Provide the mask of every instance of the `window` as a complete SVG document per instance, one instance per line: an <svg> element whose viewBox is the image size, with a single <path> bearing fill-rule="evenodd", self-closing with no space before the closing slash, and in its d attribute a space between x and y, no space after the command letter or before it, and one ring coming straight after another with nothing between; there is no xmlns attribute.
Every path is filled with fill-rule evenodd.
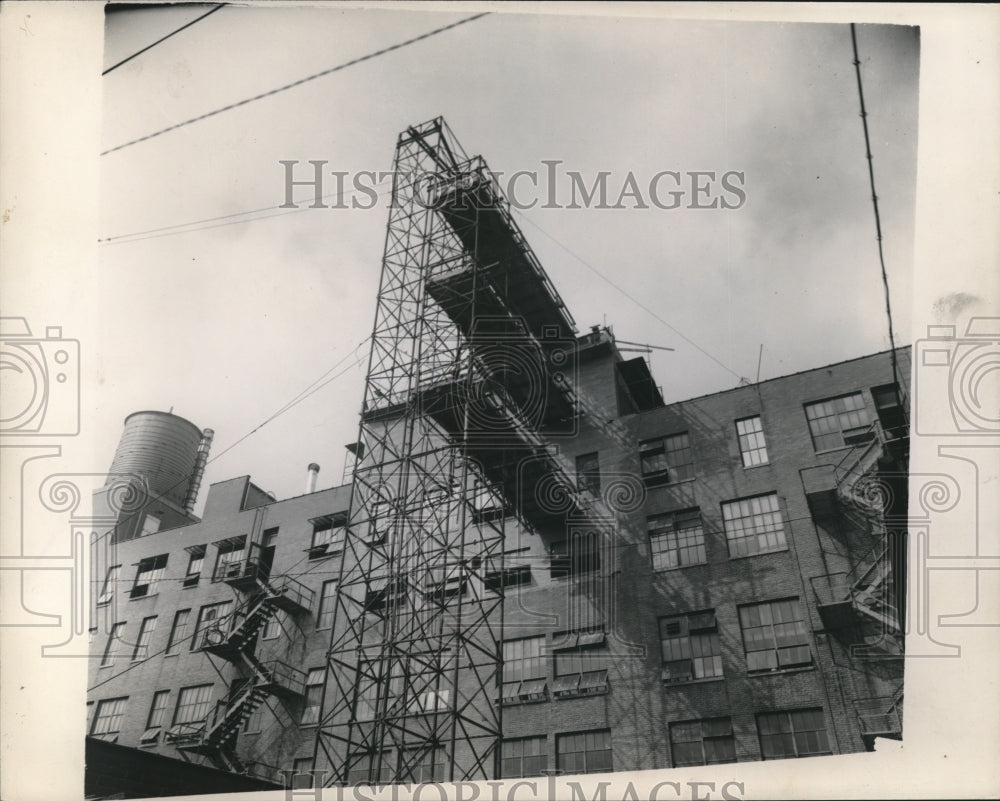
<svg viewBox="0 0 1000 801"><path fill-rule="evenodd" d="M176 612L172 626L166 650L166 655L176 654L180 643L186 638L190 622L190 609L181 609Z"/></svg>
<svg viewBox="0 0 1000 801"><path fill-rule="evenodd" d="M262 633L262 639L274 639L280 637L283 630L283 621L286 614L280 610L274 610L265 624Z"/></svg>
<svg viewBox="0 0 1000 801"><path fill-rule="evenodd" d="M179 695L172 725L201 722L208 716L212 702L212 684L205 684L181 689Z"/></svg>
<svg viewBox="0 0 1000 801"><path fill-rule="evenodd" d="M598 452L593 452L576 457L577 489L588 491L600 497L601 485L601 479Z"/></svg>
<svg viewBox="0 0 1000 801"><path fill-rule="evenodd" d="M254 709L247 719L244 729L244 733L259 733L262 729L264 716L270 709L265 699L261 704Z"/></svg>
<svg viewBox="0 0 1000 801"><path fill-rule="evenodd" d="M795 757L804 757L831 753L822 708L810 709L761 714L757 716L757 725L763 759L775 759Z"/></svg>
<svg viewBox="0 0 1000 801"><path fill-rule="evenodd" d="M319 603L316 626L316 629L332 628L334 618L337 583L336 581L328 581L323 583Z"/></svg>
<svg viewBox="0 0 1000 801"><path fill-rule="evenodd" d="M313 769L313 759L309 757L293 759L293 768L294 774L291 778L291 790L304 789L313 789L314 778L311 772Z"/></svg>
<svg viewBox="0 0 1000 801"><path fill-rule="evenodd" d="M718 764L736 762L735 743L731 718L724 717L671 724L669 729L673 763L674 767Z"/></svg>
<svg viewBox="0 0 1000 801"><path fill-rule="evenodd" d="M553 650L555 654L555 679L552 685L553 698L563 698L606 693L608 688L607 670L609 655L605 646L605 636L603 631L589 631L587 632L567 632L554 635Z"/></svg>
<svg viewBox="0 0 1000 801"><path fill-rule="evenodd" d="M710 611L661 618L659 622L662 659L664 663L663 680L669 683L719 677L723 675L721 651L717 624L714 611Z"/></svg>
<svg viewBox="0 0 1000 801"><path fill-rule="evenodd" d="M347 784L352 785L375 782L379 784L388 784L392 782L393 766L390 759L390 754L389 750L382 750L381 755L381 760L378 766L378 775L373 777L374 767L373 762L376 757L376 753L359 753L351 755L351 763L348 771Z"/></svg>
<svg viewBox="0 0 1000 801"><path fill-rule="evenodd" d="M723 520L731 557L736 557L785 550L787 547L781 512L779 508L777 493L764 495L722 503Z"/></svg>
<svg viewBox="0 0 1000 801"><path fill-rule="evenodd" d="M862 429L869 425L870 419L862 394L859 392L852 394L808 404L804 408L814 447L817 452L842 447L849 444L846 439L852 429Z"/></svg>
<svg viewBox="0 0 1000 801"><path fill-rule="evenodd" d="M502 766L501 778L515 778L539 776L547 769L548 758L547 751L547 738L543 736L531 737L503 740L502 745Z"/></svg>
<svg viewBox="0 0 1000 801"><path fill-rule="evenodd" d="M140 738L139 745L144 746L154 745L158 742L169 701L170 690L163 690L154 693L147 722L146 729Z"/></svg>
<svg viewBox="0 0 1000 801"><path fill-rule="evenodd" d="M140 661L148 658L149 652L149 644L156 627L157 617L151 616L143 619L141 623L139 632L133 652L132 657L132 661Z"/></svg>
<svg viewBox="0 0 1000 801"><path fill-rule="evenodd" d="M416 783L440 782L444 780L446 767L445 749L439 745L434 747L424 750L415 763L411 763L405 771L401 780ZM408 762L416 756L416 749L408 749L404 753L404 757Z"/></svg>
<svg viewBox="0 0 1000 801"><path fill-rule="evenodd" d="M501 689L502 703L514 703L546 700L546 678L547 670L544 652L545 636L535 637L504 641L502 645L503 655L503 685Z"/></svg>
<svg viewBox="0 0 1000 801"><path fill-rule="evenodd" d="M221 581L228 577L239 576L242 572L242 564L245 553L246 536L232 538L216 543L218 552L212 581Z"/></svg>
<svg viewBox="0 0 1000 801"><path fill-rule="evenodd" d="M550 576L557 579L577 576L598 571L601 567L601 533L596 529L589 530L571 530L569 539L553 544L550 554Z"/></svg>
<svg viewBox="0 0 1000 801"><path fill-rule="evenodd" d="M557 735L556 741L557 757L557 768L564 773L577 774L608 772L613 770L610 729L596 731Z"/></svg>
<svg viewBox="0 0 1000 801"><path fill-rule="evenodd" d="M157 585L163 574L167 564L168 558L167 554L142 559L138 565L136 579L130 594L131 599L146 597L156 594Z"/></svg>
<svg viewBox="0 0 1000 801"><path fill-rule="evenodd" d="M301 721L302 725L318 724L322 699L324 668L309 669L306 682L306 691Z"/></svg>
<svg viewBox="0 0 1000 801"><path fill-rule="evenodd" d="M144 518L140 535L143 536L155 533L159 531L162 521L160 517L154 514L147 514Z"/></svg>
<svg viewBox="0 0 1000 801"><path fill-rule="evenodd" d="M647 486L655 486L687 480L694 477L693 462L688 432L673 435L640 442L640 460L643 479Z"/></svg>
<svg viewBox="0 0 1000 801"><path fill-rule="evenodd" d="M739 612L748 672L775 670L781 668L812 664L808 632L799 600L794 598L740 607Z"/></svg>
<svg viewBox="0 0 1000 801"><path fill-rule="evenodd" d="M740 450L744 467L751 467L768 463L768 455L760 416L755 416L735 421L736 425Z"/></svg>
<svg viewBox="0 0 1000 801"><path fill-rule="evenodd" d="M231 612L233 605L233 600L201 606L194 635L192 639L191 650L197 650L206 646L206 636L209 631L222 625L226 616Z"/></svg>
<svg viewBox="0 0 1000 801"><path fill-rule="evenodd" d="M195 586L199 583L200 577L203 567L206 550L205 544L188 548L189 560L185 578L183 581L183 587L186 588Z"/></svg>
<svg viewBox="0 0 1000 801"><path fill-rule="evenodd" d="M125 621L114 624L108 638L100 667L110 666L117 657L119 647L121 642L122 633L126 625Z"/></svg>
<svg viewBox="0 0 1000 801"><path fill-rule="evenodd" d="M119 735L128 697L119 697L121 698L106 699L98 702L96 714L91 729L91 736L114 743Z"/></svg>
<svg viewBox="0 0 1000 801"><path fill-rule="evenodd" d="M313 534L308 554L309 560L322 558L343 550L346 533L346 520L341 516L328 515L313 520Z"/></svg>
<svg viewBox="0 0 1000 801"><path fill-rule="evenodd" d="M147 728L153 728L162 726L164 724L165 714L169 704L169 700L170 690L161 690L154 693L147 722Z"/></svg>
<svg viewBox="0 0 1000 801"><path fill-rule="evenodd" d="M97 605L102 606L108 604L112 600L120 573L121 565L115 565L108 568L101 592L97 601Z"/></svg>
<svg viewBox="0 0 1000 801"><path fill-rule="evenodd" d="M707 560L700 510L695 508L655 516L647 518L647 524L650 540L653 570L661 570L703 563Z"/></svg>

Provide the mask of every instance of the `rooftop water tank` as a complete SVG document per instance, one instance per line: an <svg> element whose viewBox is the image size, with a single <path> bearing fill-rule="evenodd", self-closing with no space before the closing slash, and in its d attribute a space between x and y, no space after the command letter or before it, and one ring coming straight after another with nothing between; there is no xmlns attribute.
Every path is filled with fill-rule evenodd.
<svg viewBox="0 0 1000 801"><path fill-rule="evenodd" d="M110 469L111 474L133 473L145 477L151 496L164 498L179 507L184 507L191 481L196 475L199 458L199 446L203 438L203 432L191 422L170 413L155 411L140 411L129 415L124 422L124 429Z"/></svg>

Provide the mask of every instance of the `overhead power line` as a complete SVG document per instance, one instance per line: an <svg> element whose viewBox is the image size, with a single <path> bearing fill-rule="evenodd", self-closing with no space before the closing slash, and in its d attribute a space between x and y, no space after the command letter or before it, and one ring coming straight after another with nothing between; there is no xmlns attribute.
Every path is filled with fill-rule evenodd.
<svg viewBox="0 0 1000 801"><path fill-rule="evenodd" d="M478 19L488 16L491 12L484 12L432 30L420 35L346 62L282 86L239 101L192 118L144 136L127 142L102 152L102 156L118 151L135 144L148 140L177 129L279 93L333 73L411 45Z"/></svg>
<svg viewBox="0 0 1000 801"><path fill-rule="evenodd" d="M877 193L876 192L869 132L865 105L856 34L856 24L851 23L850 28L860 105L860 115L862 120L870 186L875 219L878 252L885 297L885 307L887 318L891 361L894 386L899 387L898 369L890 299L890 293L884 257L883 242Z"/></svg>
<svg viewBox="0 0 1000 801"><path fill-rule="evenodd" d="M177 29L159 39L103 71L101 76L104 76L140 55L148 51L157 45L177 34L223 8L226 4L223 3L216 6L207 12L194 19Z"/></svg>

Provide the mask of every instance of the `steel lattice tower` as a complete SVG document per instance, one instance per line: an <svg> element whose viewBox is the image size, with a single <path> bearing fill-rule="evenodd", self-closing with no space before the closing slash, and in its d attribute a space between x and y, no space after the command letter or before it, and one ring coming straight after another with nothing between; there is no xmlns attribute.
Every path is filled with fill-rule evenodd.
<svg viewBox="0 0 1000 801"><path fill-rule="evenodd" d="M315 761L327 785L368 782L486 779L499 775L501 707L495 700L500 678L503 576L504 518L513 513L526 520L534 507L518 498L524 458L548 465L543 432L575 423L572 391L556 366L571 361L575 332L572 321L511 218L506 200L481 158L468 159L441 118L403 131L396 147L393 188L361 420L345 547L341 560Z"/></svg>

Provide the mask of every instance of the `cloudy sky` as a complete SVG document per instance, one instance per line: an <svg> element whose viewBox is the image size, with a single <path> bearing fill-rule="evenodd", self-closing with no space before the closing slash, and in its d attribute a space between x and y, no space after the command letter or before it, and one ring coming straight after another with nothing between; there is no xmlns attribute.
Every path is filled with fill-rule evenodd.
<svg viewBox="0 0 1000 801"><path fill-rule="evenodd" d="M612 204L630 173L651 208L541 208L518 211L518 222L581 329L607 322L620 339L673 348L649 356L667 402L734 387L743 378L761 380L885 349L888 335L849 26L844 24L720 22L495 13L289 89L118 150L125 143L470 17L470 12L226 7L104 76L100 207L99 338L96 356L98 429L109 462L125 416L136 409L168 409L217 432L207 482L245 474L282 498L302 493L307 463L321 463L320 486L340 483L345 444L355 438L370 334L388 209L384 194L372 209L306 209L312 190L300 186L301 210L284 210L284 161L327 160L328 171L389 171L398 133L409 125L443 115L468 154L482 154L495 172L544 171L543 161L560 160L558 191L568 196L570 170L589 183L605 171ZM919 39L915 27L863 25L858 37L897 342L910 342ZM665 171L742 172L746 201L737 209L691 209L690 185L679 209L656 208L647 195L650 179ZM208 10L190 6L119 11L106 17L105 69ZM274 419L269 419L311 387L317 390Z"/></svg>

